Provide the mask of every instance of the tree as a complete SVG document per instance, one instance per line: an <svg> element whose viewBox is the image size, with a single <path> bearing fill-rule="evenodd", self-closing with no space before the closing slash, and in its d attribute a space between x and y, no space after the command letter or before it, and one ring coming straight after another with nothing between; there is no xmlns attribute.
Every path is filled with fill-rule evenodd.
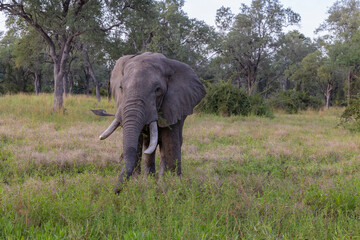
<svg viewBox="0 0 360 240"><path fill-rule="evenodd" d="M88 31L100 28L104 31L107 31L122 24L122 22L114 18L116 14L110 14L120 12L137 4L140 0L129 1L125 0L119 1L83 0L64 0L60 1L40 0L14 0L8 1L4 0L0 0L0 10L8 13L12 17L14 17L18 26L27 28L29 26L33 27L45 41L49 50L49 54L53 62L54 82L54 98L53 111L63 109L63 81L69 55L74 39Z"/></svg>
<svg viewBox="0 0 360 240"><path fill-rule="evenodd" d="M360 26L360 1L356 0L339 0L328 10L329 16L320 26L317 30L317 32L328 31L328 33L323 37L323 41L327 41L327 44L333 44L335 48L337 48L338 55L341 55L341 66L345 68L347 72L345 88L348 105L352 96L352 90L353 82L357 80L357 75L359 70L359 61L354 61L356 57L354 53L355 53L359 43L358 39Z"/></svg>
<svg viewBox="0 0 360 240"><path fill-rule="evenodd" d="M321 64L317 70L317 74L319 77L319 85L324 96L325 106L327 108L329 108L330 104L331 95L333 91L335 85L336 77L336 66L334 66L334 62L328 57L324 57L323 55L321 60L320 58Z"/></svg>
<svg viewBox="0 0 360 240"><path fill-rule="evenodd" d="M182 9L184 2L183 0L165 0L150 2L146 5L146 10L134 12L124 17L124 30L121 37L117 35L118 48L126 54L130 54L139 53L147 51L158 52L163 54L170 58L173 58L191 65L195 70L199 71L203 70L203 64L207 59L209 43L214 39L215 33L214 29L203 22L195 19L190 19ZM120 39L125 39L122 43Z"/></svg>
<svg viewBox="0 0 360 240"><path fill-rule="evenodd" d="M331 100L331 94L334 87L335 81L335 69L333 65L331 60L325 55L320 51L318 50L309 54L303 59L299 65L296 65L296 68L292 67L293 73L291 76L292 80L296 81L302 84L302 91L307 92L307 89L305 89L305 83L316 83L319 87L324 97L324 104L326 108L329 108L330 98Z"/></svg>
<svg viewBox="0 0 360 240"><path fill-rule="evenodd" d="M334 4L328 11L329 16L319 27L316 31L317 33L325 31L329 32L325 36L326 39L330 39L331 41L340 40L346 42L350 40L357 32L359 30L360 22L360 2L357 0L337 0Z"/></svg>
<svg viewBox="0 0 360 240"><path fill-rule="evenodd" d="M19 38L15 41L16 47L13 53L15 57L15 63L16 67L22 67L33 75L34 83L34 90L37 96L41 92L41 80L43 69L44 71L45 62L49 60L47 55L44 51L44 45L43 40L33 29L29 29L26 34Z"/></svg>
<svg viewBox="0 0 360 240"><path fill-rule="evenodd" d="M219 53L228 57L236 67L239 75L242 75L246 77L247 90L250 95L254 92L254 87L258 79L258 71L261 63L267 58L274 54L277 42L283 34L282 31L283 28L299 22L301 17L289 8L285 9L277 0L253 0L250 7L244 4L241 5L240 13L234 17L228 8L219 9L217 13L217 25L222 27L224 34L223 41L223 45L220 50Z"/></svg>
<svg viewBox="0 0 360 240"><path fill-rule="evenodd" d="M8 33L0 42L0 94L8 92L14 93L21 92L19 91L25 92L32 91L32 84L30 83L31 79L28 71L22 66L16 66L15 62L17 57L14 54L17 47L17 37Z"/></svg>
<svg viewBox="0 0 360 240"><path fill-rule="evenodd" d="M279 88L285 91L290 89L294 87L294 83L291 82L288 73L288 71L292 65L297 66L302 60L305 57L309 54L317 50L315 43L312 42L311 39L306 37L302 34L297 31L291 31L283 36L278 43L278 48L274 57L271 64L273 65L273 71L277 72L277 78L279 81Z"/></svg>
<svg viewBox="0 0 360 240"><path fill-rule="evenodd" d="M13 16L19 18L19 22L23 21L28 25L34 28L41 36L45 41L49 49L49 53L54 65L54 98L53 111L59 110L63 108L63 80L66 64L71 47L72 41L78 36L88 30L89 26L89 22L95 21L95 16L94 9L101 8L99 1L90 1L86 0L72 1L68 0L62 1L49 1L43 0L31 1L27 0L21 1L12 0L7 2L2 0L0 3L0 10L5 11Z"/></svg>

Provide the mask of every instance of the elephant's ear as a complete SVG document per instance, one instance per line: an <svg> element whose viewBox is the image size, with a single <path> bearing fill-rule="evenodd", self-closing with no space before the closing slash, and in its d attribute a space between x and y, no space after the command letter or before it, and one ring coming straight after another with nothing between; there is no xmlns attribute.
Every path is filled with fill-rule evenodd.
<svg viewBox="0 0 360 240"><path fill-rule="evenodd" d="M194 108L201 100L205 96L206 92L204 87L191 67L181 62L175 60L167 59L166 60L171 70L167 80L167 91L165 95L160 109L160 113L164 121L159 120L159 127L165 127L174 124L188 115L192 114Z"/></svg>
<svg viewBox="0 0 360 240"><path fill-rule="evenodd" d="M120 82L124 75L124 69L128 60L132 58L134 56L132 55L126 55L118 59L111 73L110 83L111 93L114 98L116 103L117 103L117 108L115 116L121 123L121 118L120 111L118 111L118 106L119 108L121 101L122 103L122 97L120 93L119 95Z"/></svg>
<svg viewBox="0 0 360 240"><path fill-rule="evenodd" d="M127 61L133 57L135 55L127 55L123 56L117 60L115 65L111 73L110 84L110 85L112 92L111 92L112 94L115 98L116 100L116 92L115 90L119 87L121 78L123 77L124 73L124 69Z"/></svg>

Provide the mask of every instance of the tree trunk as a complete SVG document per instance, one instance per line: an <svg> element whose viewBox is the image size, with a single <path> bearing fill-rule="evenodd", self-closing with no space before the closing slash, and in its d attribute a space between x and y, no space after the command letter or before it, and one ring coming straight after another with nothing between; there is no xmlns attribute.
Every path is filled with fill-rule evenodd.
<svg viewBox="0 0 360 240"><path fill-rule="evenodd" d="M241 87L241 76L239 72L237 72L236 75L236 83L238 88L240 89Z"/></svg>
<svg viewBox="0 0 360 240"><path fill-rule="evenodd" d="M85 86L86 96L89 97L90 91L90 80L89 82L90 77L88 67L84 67L85 81Z"/></svg>
<svg viewBox="0 0 360 240"><path fill-rule="evenodd" d="M71 95L73 92L73 78L71 70L68 74L69 84L69 94Z"/></svg>
<svg viewBox="0 0 360 240"><path fill-rule="evenodd" d="M111 87L110 83L111 77L111 71L109 71L108 77L109 75L108 80L107 93L108 101L112 100L111 99Z"/></svg>
<svg viewBox="0 0 360 240"><path fill-rule="evenodd" d="M96 93L97 101L100 102L101 100L100 94L99 83L97 79L88 55L87 51L84 46L82 51L83 53L84 59L87 64L90 75L92 78L95 84L96 89Z"/></svg>
<svg viewBox="0 0 360 240"><path fill-rule="evenodd" d="M325 106L328 110L329 108L330 94L330 92L327 92L325 95Z"/></svg>
<svg viewBox="0 0 360 240"><path fill-rule="evenodd" d="M350 69L348 73L346 84L346 95L347 105L351 104L350 103L351 95L351 84L352 74L352 70Z"/></svg>
<svg viewBox="0 0 360 240"><path fill-rule="evenodd" d="M53 111L55 112L61 110L63 107L63 89L64 91L63 85L64 69L60 69L60 64L58 64L54 63L54 98Z"/></svg>
<svg viewBox="0 0 360 240"><path fill-rule="evenodd" d="M253 94L253 90L256 80L256 70L251 71L251 70L252 69L248 70L248 94L251 95Z"/></svg>
<svg viewBox="0 0 360 240"><path fill-rule="evenodd" d="M93 73L92 68L90 68L90 74L92 77L94 81L95 85L96 93L97 101L99 102L101 101L100 90L99 82L94 78L95 76L94 71Z"/></svg>
<svg viewBox="0 0 360 240"><path fill-rule="evenodd" d="M56 55L55 48L50 48L50 54L54 63L54 97L53 112L58 111L63 109L63 101L64 85L63 80L64 82L64 75L66 70L66 66L67 60L69 56L71 39L67 39L63 38L61 43L62 47L59 55Z"/></svg>
<svg viewBox="0 0 360 240"><path fill-rule="evenodd" d="M36 95L38 96L41 90L41 74L39 70L34 70L34 71L29 68L28 70L33 73L34 77L34 90Z"/></svg>
<svg viewBox="0 0 360 240"><path fill-rule="evenodd" d="M66 70L64 73L63 81L63 85L65 96L66 97L68 96L69 90L69 86L68 73Z"/></svg>
<svg viewBox="0 0 360 240"><path fill-rule="evenodd" d="M331 92L333 88L333 84L331 80L328 80L327 84L326 89L323 87L322 87L325 99L325 106L328 110L329 106L329 105L331 97Z"/></svg>
<svg viewBox="0 0 360 240"><path fill-rule="evenodd" d="M37 72L39 71L35 71L34 74L34 82L35 94L38 96L41 90L41 74Z"/></svg>
<svg viewBox="0 0 360 240"><path fill-rule="evenodd" d="M251 81L251 75L250 71L248 71L248 74L247 78L248 76L247 80L248 94L251 95L252 88Z"/></svg>
<svg viewBox="0 0 360 240"><path fill-rule="evenodd" d="M290 82L289 78L285 78L285 81L283 86L283 90L286 91L290 89Z"/></svg>

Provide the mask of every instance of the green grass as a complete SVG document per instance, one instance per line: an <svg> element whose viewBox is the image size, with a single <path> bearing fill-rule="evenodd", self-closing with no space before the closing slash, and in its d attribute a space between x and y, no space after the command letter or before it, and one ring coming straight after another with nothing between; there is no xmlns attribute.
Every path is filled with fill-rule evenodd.
<svg viewBox="0 0 360 240"><path fill-rule="evenodd" d="M0 239L337 239L360 238L360 136L337 126L343 109L333 109L317 112L309 111L291 115L276 112L274 118L242 117L223 118L211 115L195 115L188 117L184 127L183 172L181 179L169 174L162 179L140 176L131 180L118 196L111 192L121 168L119 160L122 148L122 131L117 131L105 141L99 141L97 137L113 119L95 116L88 109L102 108L114 113L115 104L106 100L98 104L95 99L82 96L74 96L65 99L65 113L52 113L52 95L8 95L0 97Z"/></svg>

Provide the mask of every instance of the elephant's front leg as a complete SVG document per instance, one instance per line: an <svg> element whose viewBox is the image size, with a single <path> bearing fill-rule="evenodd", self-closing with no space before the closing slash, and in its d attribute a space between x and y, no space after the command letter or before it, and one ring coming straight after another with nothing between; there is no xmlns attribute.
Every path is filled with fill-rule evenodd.
<svg viewBox="0 0 360 240"><path fill-rule="evenodd" d="M181 156L182 136L182 132L184 120L182 120L177 123L168 127L160 129L161 141L160 149L161 155L159 175L162 176L166 170L171 170L169 171L176 172L179 176L181 173Z"/></svg>
<svg viewBox="0 0 360 240"><path fill-rule="evenodd" d="M152 174L150 175L155 175L155 155L156 149L153 153L149 154L144 154L144 171L146 175ZM143 149L147 149L149 147L150 141L150 135L148 132L143 134Z"/></svg>

